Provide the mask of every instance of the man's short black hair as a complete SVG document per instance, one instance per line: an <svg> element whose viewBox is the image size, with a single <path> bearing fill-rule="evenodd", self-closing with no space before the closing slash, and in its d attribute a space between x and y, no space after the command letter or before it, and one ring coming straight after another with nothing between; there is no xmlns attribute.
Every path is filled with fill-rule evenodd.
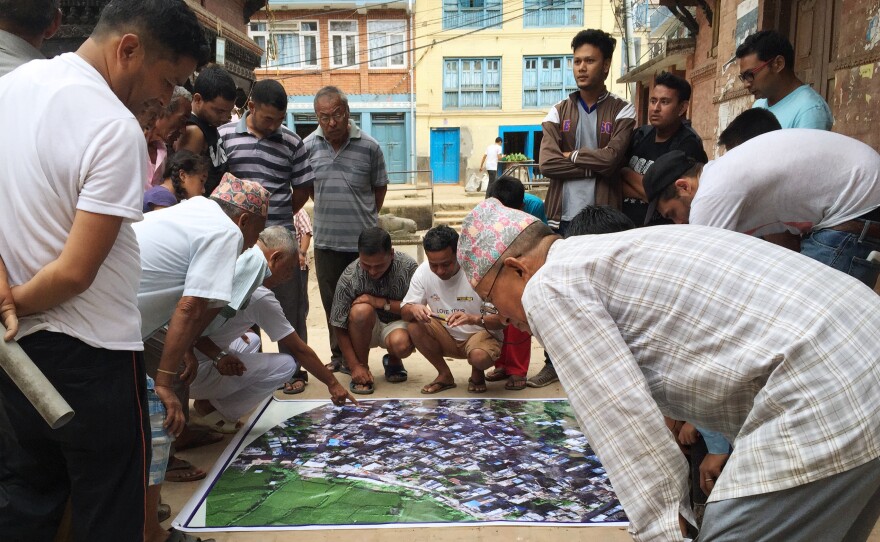
<svg viewBox="0 0 880 542"><path fill-rule="evenodd" d="M174 60L181 56L191 57L196 60L197 66L203 66L209 59L210 49L203 30L194 13L183 0L111 0L104 7L92 35L101 37L114 33L135 33L143 40L157 44L171 54Z"/></svg>
<svg viewBox="0 0 880 542"><path fill-rule="evenodd" d="M43 33L54 21L61 0L0 0L0 20L17 32L26 35L34 35Z"/></svg>
<svg viewBox="0 0 880 542"><path fill-rule="evenodd" d="M487 191L486 198L496 198L506 207L519 210L523 208L525 190L521 181L513 176L503 175L497 178Z"/></svg>
<svg viewBox="0 0 880 542"><path fill-rule="evenodd" d="M281 111L286 111L287 107L287 94L282 84L275 80L265 79L254 84L251 94L251 100L257 104L270 106Z"/></svg>
<svg viewBox="0 0 880 542"><path fill-rule="evenodd" d="M691 96L692 88L688 81L683 78L668 72L664 71L657 75L654 82L655 86L661 85L676 91L679 102L689 101Z"/></svg>
<svg viewBox="0 0 880 542"><path fill-rule="evenodd" d="M789 40L779 33L773 30L764 30L748 36L736 50L736 58L742 58L751 54L756 54L758 59L762 61L767 61L777 56L783 56L785 63L785 68L789 70L794 70L794 52L793 47Z"/></svg>
<svg viewBox="0 0 880 542"><path fill-rule="evenodd" d="M580 31L576 34L571 43L572 50L574 51L586 44L592 45L598 48L601 52L603 56L603 60L611 60L616 46L616 39L609 34L599 29L588 29Z"/></svg>
<svg viewBox="0 0 880 542"><path fill-rule="evenodd" d="M495 142L496 143L501 143L503 141L501 137L496 137Z"/></svg>
<svg viewBox="0 0 880 542"><path fill-rule="evenodd" d="M195 81L193 92L199 94L203 101L209 102L215 99L219 96L226 100L233 101L236 97L236 85L230 74L224 69L216 65L212 65L206 67L200 71Z"/></svg>
<svg viewBox="0 0 880 542"><path fill-rule="evenodd" d="M359 236L358 241L358 250L360 254L371 255L382 253L389 253L391 250L391 238L389 233L383 229L378 227L368 227L363 230Z"/></svg>
<svg viewBox="0 0 880 542"><path fill-rule="evenodd" d="M440 225L427 231L423 240L423 247L426 252L437 252L442 251L448 248L452 249L454 254L457 250L459 235L454 229L446 225Z"/></svg>
<svg viewBox="0 0 880 542"><path fill-rule="evenodd" d="M733 119L727 127L719 134L718 144L724 146L728 151L745 142L759 135L769 132L782 129L781 125L775 115L767 109L759 108L753 108L746 110Z"/></svg>
<svg viewBox="0 0 880 542"><path fill-rule="evenodd" d="M624 231L635 228L635 224L623 212L608 206L602 206L588 205L575 216L570 223L566 234L566 238L574 236L592 234L604 234Z"/></svg>

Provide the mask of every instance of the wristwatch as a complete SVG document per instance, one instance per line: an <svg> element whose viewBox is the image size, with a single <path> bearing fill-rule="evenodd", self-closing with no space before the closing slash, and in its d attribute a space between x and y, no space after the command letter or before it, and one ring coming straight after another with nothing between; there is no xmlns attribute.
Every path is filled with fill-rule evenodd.
<svg viewBox="0 0 880 542"><path fill-rule="evenodd" d="M391 306L390 299L389 301L386 297L385 303L383 307L384 310L390 312L392 307Z"/></svg>
<svg viewBox="0 0 880 542"><path fill-rule="evenodd" d="M228 355L228 352L224 350L220 350L220 351L212 360L215 365L218 362L224 357Z"/></svg>

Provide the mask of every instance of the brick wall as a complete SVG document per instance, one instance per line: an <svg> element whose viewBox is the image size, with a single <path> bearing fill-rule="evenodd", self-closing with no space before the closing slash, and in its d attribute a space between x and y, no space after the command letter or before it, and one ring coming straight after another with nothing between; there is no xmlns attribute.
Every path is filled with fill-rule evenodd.
<svg viewBox="0 0 880 542"><path fill-rule="evenodd" d="M299 70L268 68L256 71L257 79L277 79L283 84L289 95L296 96L311 96L322 87L331 84L339 87L349 94L408 94L410 89L409 68L410 58L406 52L406 68L368 68L368 57L367 20L408 20L405 10L369 10L365 15L335 10L328 12L310 10L273 11L274 19L280 21L295 19L318 21L319 57L320 70ZM359 39L358 44L358 60L360 64L355 67L331 70L330 61L331 48L329 40L329 20L356 20L358 24ZM266 19L265 12L259 12L252 17L252 22L262 21ZM410 47L408 38L406 49Z"/></svg>

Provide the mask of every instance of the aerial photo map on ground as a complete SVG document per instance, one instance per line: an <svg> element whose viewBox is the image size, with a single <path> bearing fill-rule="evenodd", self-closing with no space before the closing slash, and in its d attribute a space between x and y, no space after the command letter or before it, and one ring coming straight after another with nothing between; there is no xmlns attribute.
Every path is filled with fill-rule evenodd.
<svg viewBox="0 0 880 542"><path fill-rule="evenodd" d="M443 524L494 522L589 524L619 524L627 521L604 470L577 425L567 400L527 401L485 399L379 400L339 408L321 401L284 401L272 399L252 419L249 432L234 439L215 471L174 523L184 528L219 530L313 528L325 526Z"/></svg>

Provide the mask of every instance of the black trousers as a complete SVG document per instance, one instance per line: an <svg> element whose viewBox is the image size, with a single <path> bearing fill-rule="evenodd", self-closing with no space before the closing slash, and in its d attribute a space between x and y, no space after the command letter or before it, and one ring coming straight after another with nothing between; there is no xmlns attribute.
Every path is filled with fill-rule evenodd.
<svg viewBox="0 0 880 542"><path fill-rule="evenodd" d="M117 540L122 541L143 540L146 480L150 459L150 433L143 362L140 352L112 351L93 347L65 334L41 331L21 339L20 345L73 408L76 413L69 423L55 431L51 429L4 372L0 369L0 537L5 541L53 541L69 496L72 506L72 534L75 541Z"/></svg>
<svg viewBox="0 0 880 542"><path fill-rule="evenodd" d="M314 247L314 251L316 275L323 307L326 315L331 349L331 360L341 362L343 358L332 327L329 323L329 317L332 309L333 299L337 282L347 266L358 258L358 252L344 252Z"/></svg>

